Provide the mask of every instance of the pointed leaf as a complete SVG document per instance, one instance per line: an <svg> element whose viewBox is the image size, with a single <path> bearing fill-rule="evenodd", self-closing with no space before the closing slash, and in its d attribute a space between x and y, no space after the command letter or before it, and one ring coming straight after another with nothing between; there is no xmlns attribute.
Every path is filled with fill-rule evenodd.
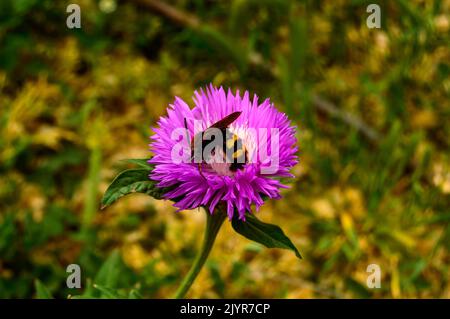
<svg viewBox="0 0 450 319"><path fill-rule="evenodd" d="M53 297L48 288L41 283L40 280L36 279L35 281L36 297L39 299L53 299Z"/></svg>
<svg viewBox="0 0 450 319"><path fill-rule="evenodd" d="M157 182L149 179L150 170L146 169L130 169L119 173L108 188L105 193L101 202L102 206L102 209L113 204L116 200L125 195L138 192L147 194L157 199L161 199L164 193L164 189L156 187Z"/></svg>
<svg viewBox="0 0 450 319"><path fill-rule="evenodd" d="M142 295L140 293L137 289L133 289L129 292L128 297L128 299L142 299Z"/></svg>
<svg viewBox="0 0 450 319"><path fill-rule="evenodd" d="M99 290L102 294L102 298L113 299L119 299L123 297L114 289L107 287L106 287L96 284L93 285L94 288Z"/></svg>
<svg viewBox="0 0 450 319"><path fill-rule="evenodd" d="M269 248L280 248L292 250L299 259L303 258L299 252L288 237L287 237L279 226L266 223L259 220L252 214L246 214L246 221L243 221L236 218L232 219L232 226L234 230L243 236L247 238L263 245Z"/></svg>
<svg viewBox="0 0 450 319"><path fill-rule="evenodd" d="M96 275L94 282L94 286L96 289L95 285L99 286L103 286L115 288L119 280L120 274L123 268L122 265L122 260L119 251L114 250L109 257L105 261Z"/></svg>

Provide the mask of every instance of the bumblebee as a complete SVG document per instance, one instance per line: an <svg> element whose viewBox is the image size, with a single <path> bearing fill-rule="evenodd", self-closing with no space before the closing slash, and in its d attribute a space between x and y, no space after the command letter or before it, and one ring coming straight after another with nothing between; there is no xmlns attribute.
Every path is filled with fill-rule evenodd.
<svg viewBox="0 0 450 319"><path fill-rule="evenodd" d="M213 137L210 129L217 129L221 131L223 144L222 149L225 162L230 164L229 169L232 173L243 168L248 161L248 153L241 139L235 134L230 131L228 127L231 124L241 115L240 111L232 113L210 126L204 131L197 133L191 141L190 147L191 149L191 161L195 156L195 154L203 154L206 147L211 143L213 143L215 139L208 139L209 136ZM201 170L201 164L207 161L209 158L202 158L202 161L198 163L199 170L202 176L204 177ZM187 123L185 118L185 126L187 131ZM200 141L200 143L195 143L195 141ZM209 155L215 155L214 153Z"/></svg>

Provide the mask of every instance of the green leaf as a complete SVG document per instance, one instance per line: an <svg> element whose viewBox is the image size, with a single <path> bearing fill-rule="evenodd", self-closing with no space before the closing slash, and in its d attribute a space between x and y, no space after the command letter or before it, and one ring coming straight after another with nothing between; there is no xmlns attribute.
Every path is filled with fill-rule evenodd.
<svg viewBox="0 0 450 319"><path fill-rule="evenodd" d="M129 292L128 297L128 299L142 299L142 295L140 293L137 289L133 289Z"/></svg>
<svg viewBox="0 0 450 319"><path fill-rule="evenodd" d="M97 284L94 284L93 286L94 288L99 290L102 294L103 299L104 298L111 299L119 299L123 297L115 290L111 288L102 286Z"/></svg>
<svg viewBox="0 0 450 319"><path fill-rule="evenodd" d="M157 182L149 179L150 169L129 169L118 174L106 191L101 202L102 206L102 209L112 204L122 196L132 193L144 193L157 199L161 199L164 192L164 188L160 188L156 186Z"/></svg>
<svg viewBox="0 0 450 319"><path fill-rule="evenodd" d="M243 236L247 238L263 245L269 248L280 248L292 250L299 259L303 258L299 252L288 237L287 237L279 226L266 223L259 220L252 214L246 214L246 221L239 220L235 217L232 221L232 226L235 231Z"/></svg>
<svg viewBox="0 0 450 319"><path fill-rule="evenodd" d="M119 280L121 270L123 270L121 257L119 251L115 250L111 254L103 264L97 274L94 281L94 286L96 289L95 285L100 286L112 287L112 288L116 287Z"/></svg>
<svg viewBox="0 0 450 319"><path fill-rule="evenodd" d="M120 253L118 250L114 250L102 265L95 278L91 286L94 290L88 295L82 297L95 298L123 299L129 297L121 287L127 287L129 284L127 277L129 276L128 271L129 270L124 263Z"/></svg>
<svg viewBox="0 0 450 319"><path fill-rule="evenodd" d="M54 298L49 291L48 288L41 283L40 280L36 279L35 281L36 297L39 299L52 299Z"/></svg>
<svg viewBox="0 0 450 319"><path fill-rule="evenodd" d="M68 296L68 299L94 299L99 297L97 293L98 292L94 287L91 278L87 278L86 281L86 288L82 294L78 295L73 295L69 294Z"/></svg>

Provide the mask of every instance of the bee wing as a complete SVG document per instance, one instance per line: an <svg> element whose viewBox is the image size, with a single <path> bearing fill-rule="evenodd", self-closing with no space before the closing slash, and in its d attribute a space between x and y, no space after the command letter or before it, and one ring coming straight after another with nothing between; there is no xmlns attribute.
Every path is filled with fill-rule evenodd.
<svg viewBox="0 0 450 319"><path fill-rule="evenodd" d="M240 111L236 111L238 112L234 112L228 115L224 118L215 123L208 128L216 128L223 129L230 125L232 123L239 117L242 112Z"/></svg>

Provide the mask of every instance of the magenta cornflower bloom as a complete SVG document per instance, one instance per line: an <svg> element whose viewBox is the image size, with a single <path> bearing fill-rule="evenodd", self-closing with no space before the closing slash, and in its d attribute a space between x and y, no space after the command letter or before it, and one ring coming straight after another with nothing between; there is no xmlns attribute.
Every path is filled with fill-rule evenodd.
<svg viewBox="0 0 450 319"><path fill-rule="evenodd" d="M195 105L192 110L182 99L176 97L174 103L168 108L166 117L161 117L153 131L151 146L154 156L149 162L155 166L149 177L158 182L158 187L172 187L165 195L166 199L176 200L174 206L180 210L193 209L202 206L207 207L212 215L218 204L226 208L229 220L237 210L239 219L245 220L245 212L252 212L252 205L258 210L265 198L280 199L280 188L286 188L278 178L294 176L288 172L297 162L295 128L284 113L279 112L268 98L259 104L256 94L251 100L247 91L241 97L238 90L234 96L230 90L226 93L222 87L218 88L211 85L205 90L195 91L193 100ZM242 165L235 165L231 162L217 160L203 161L200 165L192 159L192 139L200 132L204 131L234 112L240 112L237 118L226 127L242 145L241 155L245 152ZM183 160L174 159L174 154L182 156ZM216 152L217 156L227 157Z"/></svg>

